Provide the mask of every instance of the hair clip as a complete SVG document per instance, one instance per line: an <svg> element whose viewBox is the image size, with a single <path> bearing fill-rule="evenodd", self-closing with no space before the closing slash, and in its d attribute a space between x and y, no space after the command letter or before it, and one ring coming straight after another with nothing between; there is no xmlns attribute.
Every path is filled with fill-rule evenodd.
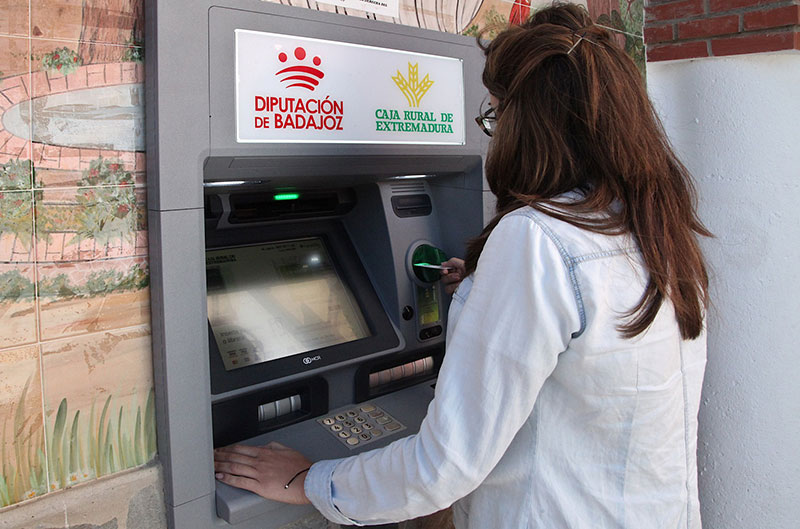
<svg viewBox="0 0 800 529"><path fill-rule="evenodd" d="M584 41L584 36L582 35L578 35L578 40L574 42L574 43L570 49L568 50L567 55L570 55L573 51L580 43L583 39ZM573 33L573 37L577 34Z"/></svg>
<svg viewBox="0 0 800 529"><path fill-rule="evenodd" d="M579 45L581 41L586 41L596 46L600 46L599 43L587 37L583 33L579 34L575 32L572 32L573 38L576 36L579 38L574 43L571 48L568 50L567 55L570 55L575 48Z"/></svg>

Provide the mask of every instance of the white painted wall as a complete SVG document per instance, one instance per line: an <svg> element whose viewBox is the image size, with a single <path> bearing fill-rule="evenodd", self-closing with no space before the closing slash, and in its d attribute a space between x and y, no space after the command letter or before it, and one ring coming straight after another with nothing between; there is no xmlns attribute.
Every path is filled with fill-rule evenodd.
<svg viewBox="0 0 800 529"><path fill-rule="evenodd" d="M712 268L712 307L709 314L709 355L700 414L699 455L701 509L705 529L797 529L800 525L800 53L785 53L648 64L648 87L674 147L697 181L701 217L717 238L702 243Z"/></svg>

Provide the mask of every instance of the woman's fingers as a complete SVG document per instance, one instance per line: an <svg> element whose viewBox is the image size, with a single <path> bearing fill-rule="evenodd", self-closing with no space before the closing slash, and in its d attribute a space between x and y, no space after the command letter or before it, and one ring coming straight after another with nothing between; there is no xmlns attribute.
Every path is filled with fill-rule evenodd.
<svg viewBox="0 0 800 529"><path fill-rule="evenodd" d="M465 267L465 263L462 259L453 257L442 263L440 263L444 266L448 266L454 269L449 273L458 273L463 277L466 271Z"/></svg>
<svg viewBox="0 0 800 529"><path fill-rule="evenodd" d="M243 477L251 478L255 480L259 478L260 474L259 470L253 466L246 464L236 463L221 461L215 461L214 466L216 472Z"/></svg>
<svg viewBox="0 0 800 529"><path fill-rule="evenodd" d="M215 472L215 478L225 484L250 491L259 494L260 484L257 480L251 478L234 475L222 472Z"/></svg>
<svg viewBox="0 0 800 529"><path fill-rule="evenodd" d="M441 280L444 285L446 294L452 294L466 275L465 265L463 260L458 258L450 258L450 259L442 263L442 265L451 267L451 270L442 270L441 275Z"/></svg>
<svg viewBox="0 0 800 529"><path fill-rule="evenodd" d="M444 284L450 284L456 282L461 282L462 278L461 274L457 272L453 272L443 271L441 279Z"/></svg>

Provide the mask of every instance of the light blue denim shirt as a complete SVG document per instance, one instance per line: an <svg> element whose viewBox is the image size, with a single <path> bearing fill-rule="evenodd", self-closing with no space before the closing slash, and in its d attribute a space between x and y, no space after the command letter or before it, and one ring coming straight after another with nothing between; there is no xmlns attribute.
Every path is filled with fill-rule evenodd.
<svg viewBox="0 0 800 529"><path fill-rule="evenodd" d="M344 459L314 463L305 480L305 493L324 516L337 523L359 525L384 523L422 516L454 504L454 516L457 529L590 528L700 528L696 460L697 417L706 353L705 335L693 341L681 340L672 305L666 301L648 331L632 339L623 339L617 329L622 317L640 300L647 279L638 249L630 237L594 234L525 207L504 216L489 238L474 274L460 283L449 312L446 355L431 404L418 434L401 439L386 447Z"/></svg>

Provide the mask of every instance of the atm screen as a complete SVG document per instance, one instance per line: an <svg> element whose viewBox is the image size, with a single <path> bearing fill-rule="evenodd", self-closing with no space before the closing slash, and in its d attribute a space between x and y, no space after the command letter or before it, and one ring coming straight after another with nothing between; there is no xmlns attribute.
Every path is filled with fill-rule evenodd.
<svg viewBox="0 0 800 529"><path fill-rule="evenodd" d="M362 312L348 286L341 279L321 238L300 239L206 251L208 317L224 366L227 371L369 337L370 333Z"/></svg>

